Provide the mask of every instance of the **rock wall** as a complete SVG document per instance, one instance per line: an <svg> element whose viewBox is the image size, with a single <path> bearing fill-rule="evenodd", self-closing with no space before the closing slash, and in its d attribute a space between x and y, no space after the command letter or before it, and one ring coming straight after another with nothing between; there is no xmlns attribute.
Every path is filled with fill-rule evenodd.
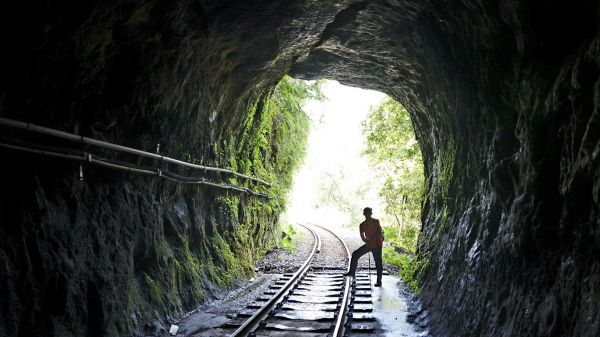
<svg viewBox="0 0 600 337"><path fill-rule="evenodd" d="M436 336L595 336L600 334L599 254L600 126L600 45L598 1L568 2L506 1L491 2L469 1L375 1L360 3L347 8L327 28L319 44L292 68L297 77L328 76L352 85L376 89L394 96L410 110L426 163L427 193L423 213L423 230L420 242L420 263L424 265L422 298L429 309L431 332Z"/></svg>
<svg viewBox="0 0 600 337"><path fill-rule="evenodd" d="M0 209L0 336L124 336L137 332L154 333L170 321L223 289L252 276L252 260L274 244L278 237L277 218L283 208L290 181L281 178L291 169L290 158L279 158L275 154L286 154L284 141L300 138L279 133L290 128L285 118L270 119L263 102L289 66L295 46L290 36L317 35L319 24L310 32L293 19L300 12L285 4L238 5L192 1L114 1L106 4L26 2L1 5L2 37L8 47L1 55L0 115L154 152L159 144L164 155L221 167L231 167L273 182L271 188L222 175L209 175L212 180L238 184L277 197L267 200L208 187L184 185L84 164L84 181L79 180L79 164L66 161L2 150ZM0 142L19 140L55 147L72 147L116 160L125 160L154 167L160 163L29 134L1 127ZM269 144L253 147L254 135L241 132L247 129L259 131ZM169 169L186 176L204 174L167 165ZM288 40L279 41L270 34L279 29ZM324 17L337 9L323 7Z"/></svg>
<svg viewBox="0 0 600 337"><path fill-rule="evenodd" d="M411 113L426 164L427 188L419 253L424 267L422 297L430 312L431 332L437 336L595 336L600 334L599 255L600 45L598 1L422 1L412 0L320 2L156 1L137 2L115 1L105 5L23 3L22 8L0 11L12 15L2 23L20 22L19 32L3 27L4 40L13 47L2 58L3 77L0 81L0 115L56 127L149 150L160 144L163 151L176 157L190 154L206 163L225 165L229 147L254 102L264 95L286 72L298 78L332 78L351 85L383 91L398 99ZM276 216L241 198L237 216L214 205L222 193L207 189L187 189L173 184L88 168L85 185L77 180L75 166L11 153L14 164L2 166L0 258L2 306L0 328L24 336L40 331L47 335L115 335L141 327L143 323L195 305L211 284L188 276L212 274L180 266L203 266L216 233L229 233L224 241L229 245L243 234L235 231L245 210L253 210L252 224L261 230L253 243L242 243L234 253L248 249L256 251L273 239L268 234ZM185 232L184 238L201 238L196 242L167 241L173 232ZM179 267L169 267L169 250L175 250ZM216 254L214 265L235 266Z"/></svg>

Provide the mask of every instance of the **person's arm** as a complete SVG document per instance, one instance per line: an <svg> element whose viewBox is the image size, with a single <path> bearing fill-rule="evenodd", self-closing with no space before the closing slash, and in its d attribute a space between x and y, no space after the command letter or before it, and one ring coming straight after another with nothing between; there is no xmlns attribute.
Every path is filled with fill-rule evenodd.
<svg viewBox="0 0 600 337"><path fill-rule="evenodd" d="M379 233L379 237L381 237L382 241L384 241L383 230L380 224L379 220L377 220L377 226Z"/></svg>
<svg viewBox="0 0 600 337"><path fill-rule="evenodd" d="M363 242L366 242L366 234L364 230L364 224L366 223L362 222L359 226L359 230L361 239Z"/></svg>

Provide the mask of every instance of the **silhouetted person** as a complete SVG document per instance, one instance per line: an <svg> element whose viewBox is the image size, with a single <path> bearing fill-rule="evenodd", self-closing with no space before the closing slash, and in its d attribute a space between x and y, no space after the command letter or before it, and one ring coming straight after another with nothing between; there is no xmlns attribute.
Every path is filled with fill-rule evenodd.
<svg viewBox="0 0 600 337"><path fill-rule="evenodd" d="M370 252L372 253L374 258L377 272L377 280L374 286L378 287L381 286L382 272L382 257L383 235L382 228L378 219L372 218L372 209L368 207L363 209L363 215L365 216L365 220L360 225L360 235L365 244L353 252L350 265L350 271L345 275L354 277L356 271L358 260L361 256Z"/></svg>

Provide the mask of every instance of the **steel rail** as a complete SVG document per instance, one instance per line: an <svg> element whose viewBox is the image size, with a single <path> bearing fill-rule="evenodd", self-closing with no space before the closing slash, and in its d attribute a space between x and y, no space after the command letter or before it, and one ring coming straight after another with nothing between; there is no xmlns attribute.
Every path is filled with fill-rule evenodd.
<svg viewBox="0 0 600 337"><path fill-rule="evenodd" d="M201 165L191 163L165 156L137 149L111 143L70 133L54 129L33 124L0 117L0 125L47 135L73 141L123 152L160 160L170 163L178 165L206 171L218 172L230 174L239 177L261 183L267 186L271 186L271 184L261 179L243 174L227 169Z"/></svg>
<svg viewBox="0 0 600 337"><path fill-rule="evenodd" d="M344 291L342 302L340 306L340 311L338 312L334 330L332 336L335 337L340 337L344 336L345 330L344 322L345 322L344 318L347 310L348 302L350 291L350 277L346 276L345 286ZM347 245L338 235L331 230L322 226L314 224L310 224L320 228L329 232L337 238L343 245L346 251L348 260L348 265L346 271L349 271L351 255Z"/></svg>
<svg viewBox="0 0 600 337"><path fill-rule="evenodd" d="M262 320L266 318L269 313L290 289L293 284L304 274L308 271L310 265L316 253L320 239L316 232L307 226L301 225L310 231L315 239L315 242L312 250L308 257L304 263L283 286L278 292L249 318L235 331L229 337L246 336L256 328Z"/></svg>
<svg viewBox="0 0 600 337"><path fill-rule="evenodd" d="M317 253L320 253L321 251L322 245L322 241L320 237L321 236L318 236L317 249ZM300 224L299 224L299 225L303 226Z"/></svg>

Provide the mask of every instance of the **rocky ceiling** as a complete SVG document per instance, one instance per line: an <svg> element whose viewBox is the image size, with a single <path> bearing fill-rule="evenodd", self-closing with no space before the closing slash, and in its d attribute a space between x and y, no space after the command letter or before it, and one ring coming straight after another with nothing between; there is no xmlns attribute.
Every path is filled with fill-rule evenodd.
<svg viewBox="0 0 600 337"><path fill-rule="evenodd" d="M0 84L0 115L79 132L136 147L153 147L158 142L174 156L193 149L215 163L222 160L210 145L230 138L243 121L251 105L287 73L300 79L329 78L349 85L383 91L403 103L411 114L426 163L427 187L419 252L424 267L422 298L428 310L433 336L596 336L600 334L600 219L600 111L600 42L598 1L493 1L471 0L452 1L392 0L354 1L117 1L94 4L83 2L61 3L24 2L4 12L4 46ZM87 297L89 304L110 291L118 304L115 279L93 268L75 268L82 287L57 277L49 283L36 272L36 259L49 271L61 249L46 243L68 234L13 229L12 225L35 229L40 206L53 197L40 191L54 191L55 181L35 170L24 172L19 168L7 172L31 182L23 186L3 185L2 252L5 303L0 324L15 329L28 319L39 322L61 315L80 317L68 304ZM72 204L55 205L54 214L67 217L77 208L110 205L117 214L128 214L125 206L111 203L110 192L87 200L86 191L70 188L56 190L57 195L76 195ZM67 303L56 312L41 311L43 300L25 300L19 292L34 289L34 297L44 297L44 284L66 286ZM8 211L15 193L24 200L37 200L16 205L33 217L24 218ZM131 320L100 331L130 331L141 326L140 317ZM48 247L40 253L54 258L31 257L32 246ZM118 218L112 220L115 227L138 231ZM115 316L115 308L103 308L104 322ZM84 331L91 324L82 317L76 325ZM140 205L162 204L164 200L140 200ZM18 263L28 266L27 272L14 272ZM31 288L18 286L21 279L31 280ZM175 195L181 192L161 190L158 194ZM209 206L208 196L195 202ZM64 167L50 173L66 175ZM132 191L142 188L132 181ZM109 258L100 268L110 267ZM123 266L131 265L124 256Z"/></svg>

